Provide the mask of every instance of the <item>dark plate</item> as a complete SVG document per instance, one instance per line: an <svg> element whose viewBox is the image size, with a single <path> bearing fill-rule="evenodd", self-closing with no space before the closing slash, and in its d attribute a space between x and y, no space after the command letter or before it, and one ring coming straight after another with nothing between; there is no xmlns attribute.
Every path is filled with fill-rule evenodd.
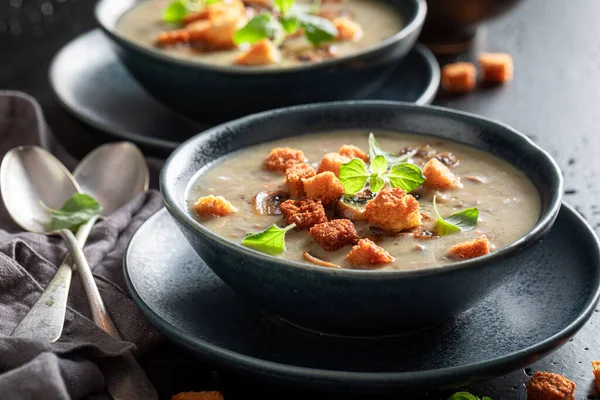
<svg viewBox="0 0 600 400"><path fill-rule="evenodd" d="M63 48L54 59L50 69L50 79L51 85L61 104L76 117L85 123L115 138L131 141L143 147L167 155L184 140L211 126L190 120L164 106L148 94L129 74L119 61L105 35L100 30L94 30L81 36ZM440 79L439 66L434 56L422 45L416 45L396 69L391 80L381 89L369 98L373 99L405 101L420 104L429 104L433 99L437 91Z"/></svg>
<svg viewBox="0 0 600 400"><path fill-rule="evenodd" d="M124 261L127 283L134 300L150 321L168 338L198 356L225 368L272 382L324 390L347 391L389 391L456 386L501 375L532 363L563 344L581 328L591 315L598 300L600 281L600 259L597 237L586 223L571 207L563 205L554 227L537 251L538 263L525 266L512 279L474 308L438 327L416 334L386 338L352 339L314 334L275 320L251 307L211 272L185 240L165 210L161 210L142 225L131 241Z"/></svg>

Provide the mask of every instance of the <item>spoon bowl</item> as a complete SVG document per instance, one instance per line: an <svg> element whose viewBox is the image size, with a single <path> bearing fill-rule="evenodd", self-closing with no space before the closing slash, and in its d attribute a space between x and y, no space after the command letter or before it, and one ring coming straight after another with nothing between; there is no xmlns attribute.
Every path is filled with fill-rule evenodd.
<svg viewBox="0 0 600 400"><path fill-rule="evenodd" d="M129 142L116 142L102 145L90 153L79 163L74 171L74 176L82 191L95 198L103 207L102 215L107 217L148 189L149 185L149 170L143 155L137 146Z"/></svg>
<svg viewBox="0 0 600 400"><path fill-rule="evenodd" d="M51 215L42 206L41 201L50 208L59 209L63 204L67 200L80 190L80 188L67 169L51 154L36 146L24 146L10 150L3 159L0 168L0 187L2 187L2 196L7 209L15 223L25 230L42 234L56 234L49 228Z"/></svg>

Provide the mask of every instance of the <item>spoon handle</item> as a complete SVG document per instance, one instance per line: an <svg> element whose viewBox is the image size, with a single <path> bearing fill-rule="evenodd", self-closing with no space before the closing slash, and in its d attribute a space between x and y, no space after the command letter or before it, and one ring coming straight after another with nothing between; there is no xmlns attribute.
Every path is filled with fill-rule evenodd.
<svg viewBox="0 0 600 400"><path fill-rule="evenodd" d="M53 342L59 339L63 329L68 298L73 268L73 260L68 252L54 276L36 302L25 316L12 332L11 336L40 340L48 342ZM87 240L93 224L84 224L78 230L76 236L79 245L83 246Z"/></svg>
<svg viewBox="0 0 600 400"><path fill-rule="evenodd" d="M107 311L97 287L93 276L84 254L74 234L69 229L63 229L59 231L66 243L70 253L73 258L89 301L92 318L97 325L115 339L122 340L114 324ZM94 225L95 219L90 219L86 224Z"/></svg>

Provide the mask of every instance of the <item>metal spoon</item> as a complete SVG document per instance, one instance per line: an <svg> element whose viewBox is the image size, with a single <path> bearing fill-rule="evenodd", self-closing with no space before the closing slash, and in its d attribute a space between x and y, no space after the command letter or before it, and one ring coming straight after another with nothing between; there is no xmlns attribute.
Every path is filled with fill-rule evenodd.
<svg viewBox="0 0 600 400"><path fill-rule="evenodd" d="M108 216L148 189L149 183L149 170L142 153L135 145L127 142L105 144L97 148L86 156L78 165L74 172L74 178L81 187L81 191L90 195L100 202L103 207L103 216ZM72 257L67 256L42 294L24 318L14 330L11 336L16 336L42 340L52 342L58 340L62 332L72 272ZM77 239L81 246L84 245L96 219L89 221L78 229ZM115 329L114 335L119 337Z"/></svg>

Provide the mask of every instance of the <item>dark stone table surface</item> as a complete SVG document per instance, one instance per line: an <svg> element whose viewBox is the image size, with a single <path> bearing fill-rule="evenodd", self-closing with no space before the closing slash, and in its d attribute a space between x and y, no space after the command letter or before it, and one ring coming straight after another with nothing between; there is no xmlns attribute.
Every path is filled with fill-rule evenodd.
<svg viewBox="0 0 600 400"><path fill-rule="evenodd" d="M600 209L597 204L600 158L596 152L600 149L600 44L600 0L527 0L511 13L486 25L478 37L477 48L486 51L508 51L515 59L515 80L503 87L481 89L467 96L451 97L439 96L434 103L498 119L522 131L550 152L560 164L565 176L566 201L573 205L592 225L596 231L600 231ZM48 66L55 53L65 44L78 35L96 27L92 11L94 2L89 0L0 0L0 89L21 90L34 96L41 104L51 127L61 142L76 156L81 156L107 138L83 129L56 102L48 82ZM143 364L163 398L169 399L172 393L190 390L221 390L227 400L246 399L254 394L262 398L293 399L338 399L331 394L299 393L294 390L269 386L222 371L216 371L180 350L166 343L144 358ZM590 367L590 360L600 359L600 336L595 329L600 322L599 314L595 313L587 325L570 341L554 353L527 368L490 381L478 383L467 389L481 396L487 395L495 399L525 399L524 383L533 370L546 370L564 374L577 383L576 399L597 399ZM446 399L450 393L433 393L386 396L391 399ZM469 59L468 53L458 58Z"/></svg>

